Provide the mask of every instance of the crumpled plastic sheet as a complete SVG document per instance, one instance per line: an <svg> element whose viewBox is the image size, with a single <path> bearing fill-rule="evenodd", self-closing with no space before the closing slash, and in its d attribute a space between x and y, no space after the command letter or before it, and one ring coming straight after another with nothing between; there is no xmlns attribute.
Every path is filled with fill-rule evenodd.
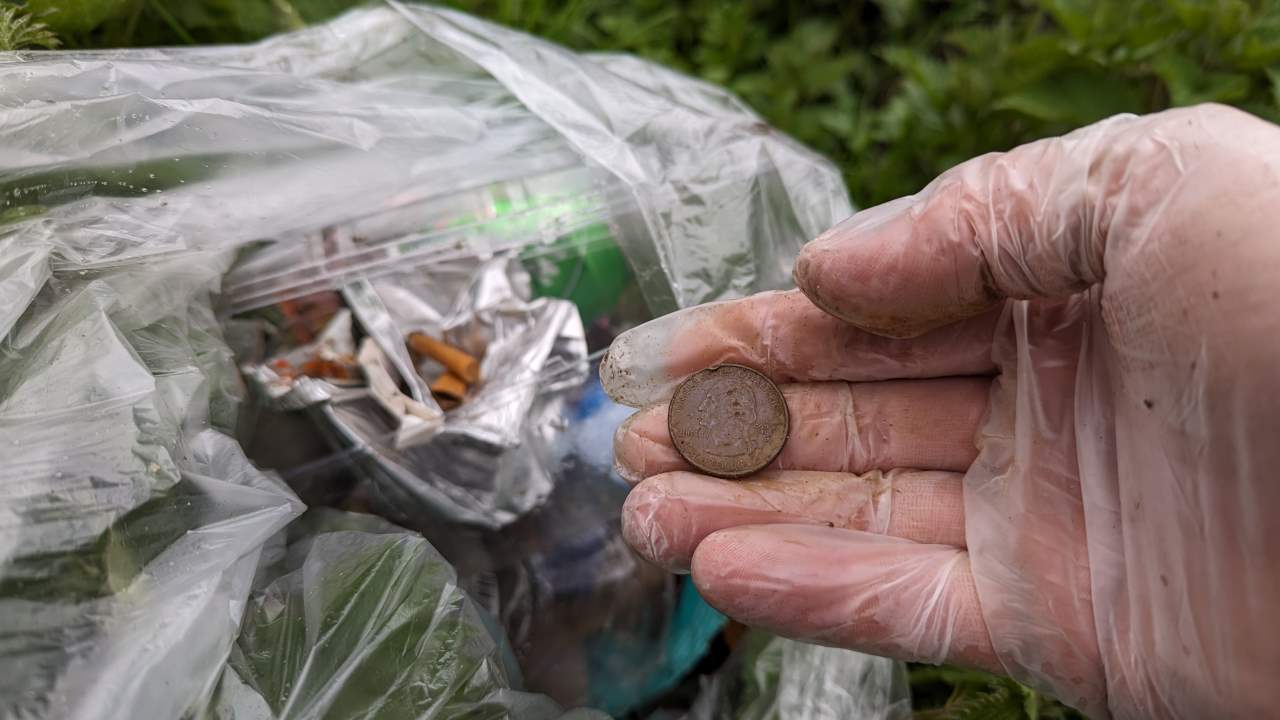
<svg viewBox="0 0 1280 720"><path fill-rule="evenodd" d="M842 649L824 647L752 631L725 668L707 680L684 720L790 720L797 717L806 720L910 720L912 713L909 684L904 665L893 660Z"/></svg>
<svg viewBox="0 0 1280 720"><path fill-rule="evenodd" d="M49 273L50 248L9 236L0 241L0 294L6 298L6 333L0 345L0 645L0 716L20 718L176 718L200 706L212 690L238 626L239 613L264 541L302 511L302 505L282 483L253 469L232 439L209 426L226 426L234 403L234 371L207 298L230 258L202 252L99 270Z"/></svg>
<svg viewBox="0 0 1280 720"><path fill-rule="evenodd" d="M372 516L315 508L289 527L287 543L263 563L247 603L243 630L233 649L211 715L222 720L352 718L485 718L521 720L600 720L608 716L583 709L567 715L550 698L510 690L521 675L501 635L458 584L450 564L422 537Z"/></svg>
<svg viewBox="0 0 1280 720"><path fill-rule="evenodd" d="M839 174L828 162L772 130L725 91L627 57L579 55L523 34L448 10L390 2L349 13L329 23L246 46L76 52L23 52L0 55L0 92L5 97L6 161L0 184L0 212L28 218L12 227L13 272L0 289L0 321L20 307L44 273L85 271L183 252L267 245L240 262L226 281L231 303L294 291L308 278L349 288L378 281L367 274L388 269L332 228L403 233L431 214L434 200L494 182L586 171L605 210L616 211L617 238L654 312L788 284L793 256L802 242L851 212ZM542 486L499 512L473 511L479 522L502 523L547 493ZM492 428L495 410L469 424L509 441L520 426L511 416ZM468 251L481 256L530 237L498 239L468 236ZM476 506L464 496L483 492L464 486L433 493L435 505ZM407 378L412 395L429 409L432 403L418 380ZM399 253L414 245L412 233L392 238ZM505 405L508 416L533 411L519 401ZM382 348L392 362L404 351Z"/></svg>
<svg viewBox="0 0 1280 720"><path fill-rule="evenodd" d="M626 234L623 247L655 312L790 284L791 261L802 243L852 212L839 174L831 164L768 127L730 93L625 55L579 55L536 38L445 9L390 2L349 13L331 22L247 46L80 52L24 52L0 55L0 85L7 107L6 157L2 209L57 205L57 223L35 223L23 233L47 241L62 266L84 267L193 247L226 247L260 239L299 240L298 235L471 187L588 164L622 181L639 207L647 232Z"/></svg>
<svg viewBox="0 0 1280 720"><path fill-rule="evenodd" d="M606 54L585 56L459 13L393 3L393 7L429 36L487 71L532 111L565 136L582 155L618 176L633 190L652 237L625 247L653 309L660 313L708 301L791 285L791 263L801 244L852 212L840 175L828 162L772 129L729 92L630 56Z"/></svg>
<svg viewBox="0 0 1280 720"><path fill-rule="evenodd" d="M451 569L421 537L371 519L356 531L328 532L307 523L292 531L298 541L273 556L270 539L303 511L302 505L283 482L254 468L222 428L231 421L236 398L230 352L221 340L208 297L230 258L211 253L186 253L86 271L45 273L0 345L0 440L6 456L0 467L0 716L13 718L380 717L378 709L414 707L416 717L555 718L562 714L553 701L509 690L520 681L494 630L457 586ZM4 274L0 286L27 282L21 274ZM254 580L265 543L269 560ZM579 710L566 718L603 717ZM367 702L368 715L350 713Z"/></svg>

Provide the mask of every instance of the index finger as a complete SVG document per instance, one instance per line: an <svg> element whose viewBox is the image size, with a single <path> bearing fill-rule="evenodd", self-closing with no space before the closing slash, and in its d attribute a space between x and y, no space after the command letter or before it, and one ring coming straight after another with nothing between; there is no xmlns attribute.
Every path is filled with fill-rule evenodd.
<svg viewBox="0 0 1280 720"><path fill-rule="evenodd" d="M777 383L832 381L859 382L986 374L994 371L991 350L999 309L905 340L870 334L824 312L798 291L764 293L739 300L704 305L675 312L624 333L615 340L599 370L604 389L615 401L633 407L642 407L668 398L682 379L703 368L722 363L736 363L757 369Z"/></svg>
<svg viewBox="0 0 1280 720"><path fill-rule="evenodd" d="M1062 299L1104 281L1108 274L1127 268L1155 288L1161 278L1184 284L1185 272L1172 260L1178 255L1163 250L1172 225L1195 228L1174 219L1213 216L1232 193L1221 190L1258 183L1274 185L1274 168L1254 161L1275 152L1276 127L1245 112L1217 105L1201 105L1142 117L1116 116L1060 137L1042 139L1002 153L991 153L960 164L943 173L918 194L863 211L806 245L795 262L795 280L818 305L858 326L885 335L907 337L976 314L1007 299ZM1197 265L1203 262L1203 251L1188 254ZM1219 190L1206 189L1219 172Z"/></svg>

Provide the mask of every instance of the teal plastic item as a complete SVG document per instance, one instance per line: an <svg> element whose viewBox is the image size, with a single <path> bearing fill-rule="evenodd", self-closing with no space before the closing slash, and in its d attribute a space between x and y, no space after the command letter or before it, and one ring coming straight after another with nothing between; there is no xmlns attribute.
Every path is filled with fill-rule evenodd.
<svg viewBox="0 0 1280 720"><path fill-rule="evenodd" d="M604 635L590 646L591 693L588 704L618 717L656 699L676 685L703 657L710 642L723 628L727 618L706 603L690 580L683 578L680 584L679 599L667 631L661 662L655 666L652 657L653 647L645 642L629 647L620 645L616 635ZM637 678L634 668L650 666L650 672Z"/></svg>

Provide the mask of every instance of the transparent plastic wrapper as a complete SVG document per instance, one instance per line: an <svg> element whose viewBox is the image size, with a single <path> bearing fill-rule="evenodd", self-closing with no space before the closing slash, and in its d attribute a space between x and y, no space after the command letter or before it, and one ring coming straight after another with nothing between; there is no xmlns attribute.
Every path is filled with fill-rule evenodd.
<svg viewBox="0 0 1280 720"><path fill-rule="evenodd" d="M212 691L238 627L239 615L263 542L301 512L302 506L286 486L251 466L233 439L210 426L225 428L233 415L234 369L228 349L222 343L208 297L231 258L210 253L186 253L149 262L123 262L106 269L50 272L59 255L50 245L9 230L0 236L0 295L5 296L5 333L0 347L0 585L0 716L32 718L177 718L201 706Z"/></svg>
<svg viewBox="0 0 1280 720"><path fill-rule="evenodd" d="M315 508L288 528L287 541L271 548L273 556L263 562L248 599L243 630L235 645L210 716L220 718L444 718L467 717L521 720L602 720L605 715L583 709L566 715L550 698L510 690L520 675L500 634L457 583L452 567L420 536L372 516Z"/></svg>
<svg viewBox="0 0 1280 720"><path fill-rule="evenodd" d="M197 717L251 718L387 716L520 718L603 718L589 710L567 713L548 698L512 691L520 677L499 633L454 582L453 570L423 539L377 519L321 513L290 526L288 547L269 539L303 510L285 485L252 467L231 438L206 426L230 420L230 353L219 337L207 296L228 259L186 255L167 264L141 261L91 273L49 277L37 290L4 343L0 412L7 462L2 470L4 563L0 567L0 683L4 717L80 718Z"/></svg>
<svg viewBox="0 0 1280 720"><path fill-rule="evenodd" d="M905 667L900 662L843 649L823 647L750 630L744 637L725 667L704 681L702 690L683 720L789 720L796 717L811 720L910 720L912 714L909 683Z"/></svg>
<svg viewBox="0 0 1280 720"><path fill-rule="evenodd" d="M580 55L517 32L445 9L390 3L349 13L334 21L248 46L62 53L11 53L1 78L13 121L25 123L8 140L2 209L26 215L57 205L59 245L70 263L86 264L189 247L234 246L262 238L290 245L275 270L320 282L363 262L360 250L327 260L303 239L308 232L397 209L420 213L436 198L494 182L589 166L598 172L600 195L616 194L635 205L641 231L624 235L619 242L654 312L789 284L791 262L801 244L852 211L835 167L767 126L728 93L632 57ZM431 233L423 233L421 245L396 251L426 252ZM476 240L484 246L503 242L501 237Z"/></svg>

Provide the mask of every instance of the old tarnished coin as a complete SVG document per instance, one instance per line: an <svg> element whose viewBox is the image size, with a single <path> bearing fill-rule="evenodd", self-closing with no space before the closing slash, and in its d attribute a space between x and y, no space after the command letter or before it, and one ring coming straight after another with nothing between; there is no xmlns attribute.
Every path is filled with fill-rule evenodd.
<svg viewBox="0 0 1280 720"><path fill-rule="evenodd" d="M768 378L756 371L739 365L723 364L701 371L691 376L678 386L669 404L668 429L675 448L689 463L702 472L722 478L740 478L761 470L779 454L789 434L789 414L782 393Z"/></svg>

